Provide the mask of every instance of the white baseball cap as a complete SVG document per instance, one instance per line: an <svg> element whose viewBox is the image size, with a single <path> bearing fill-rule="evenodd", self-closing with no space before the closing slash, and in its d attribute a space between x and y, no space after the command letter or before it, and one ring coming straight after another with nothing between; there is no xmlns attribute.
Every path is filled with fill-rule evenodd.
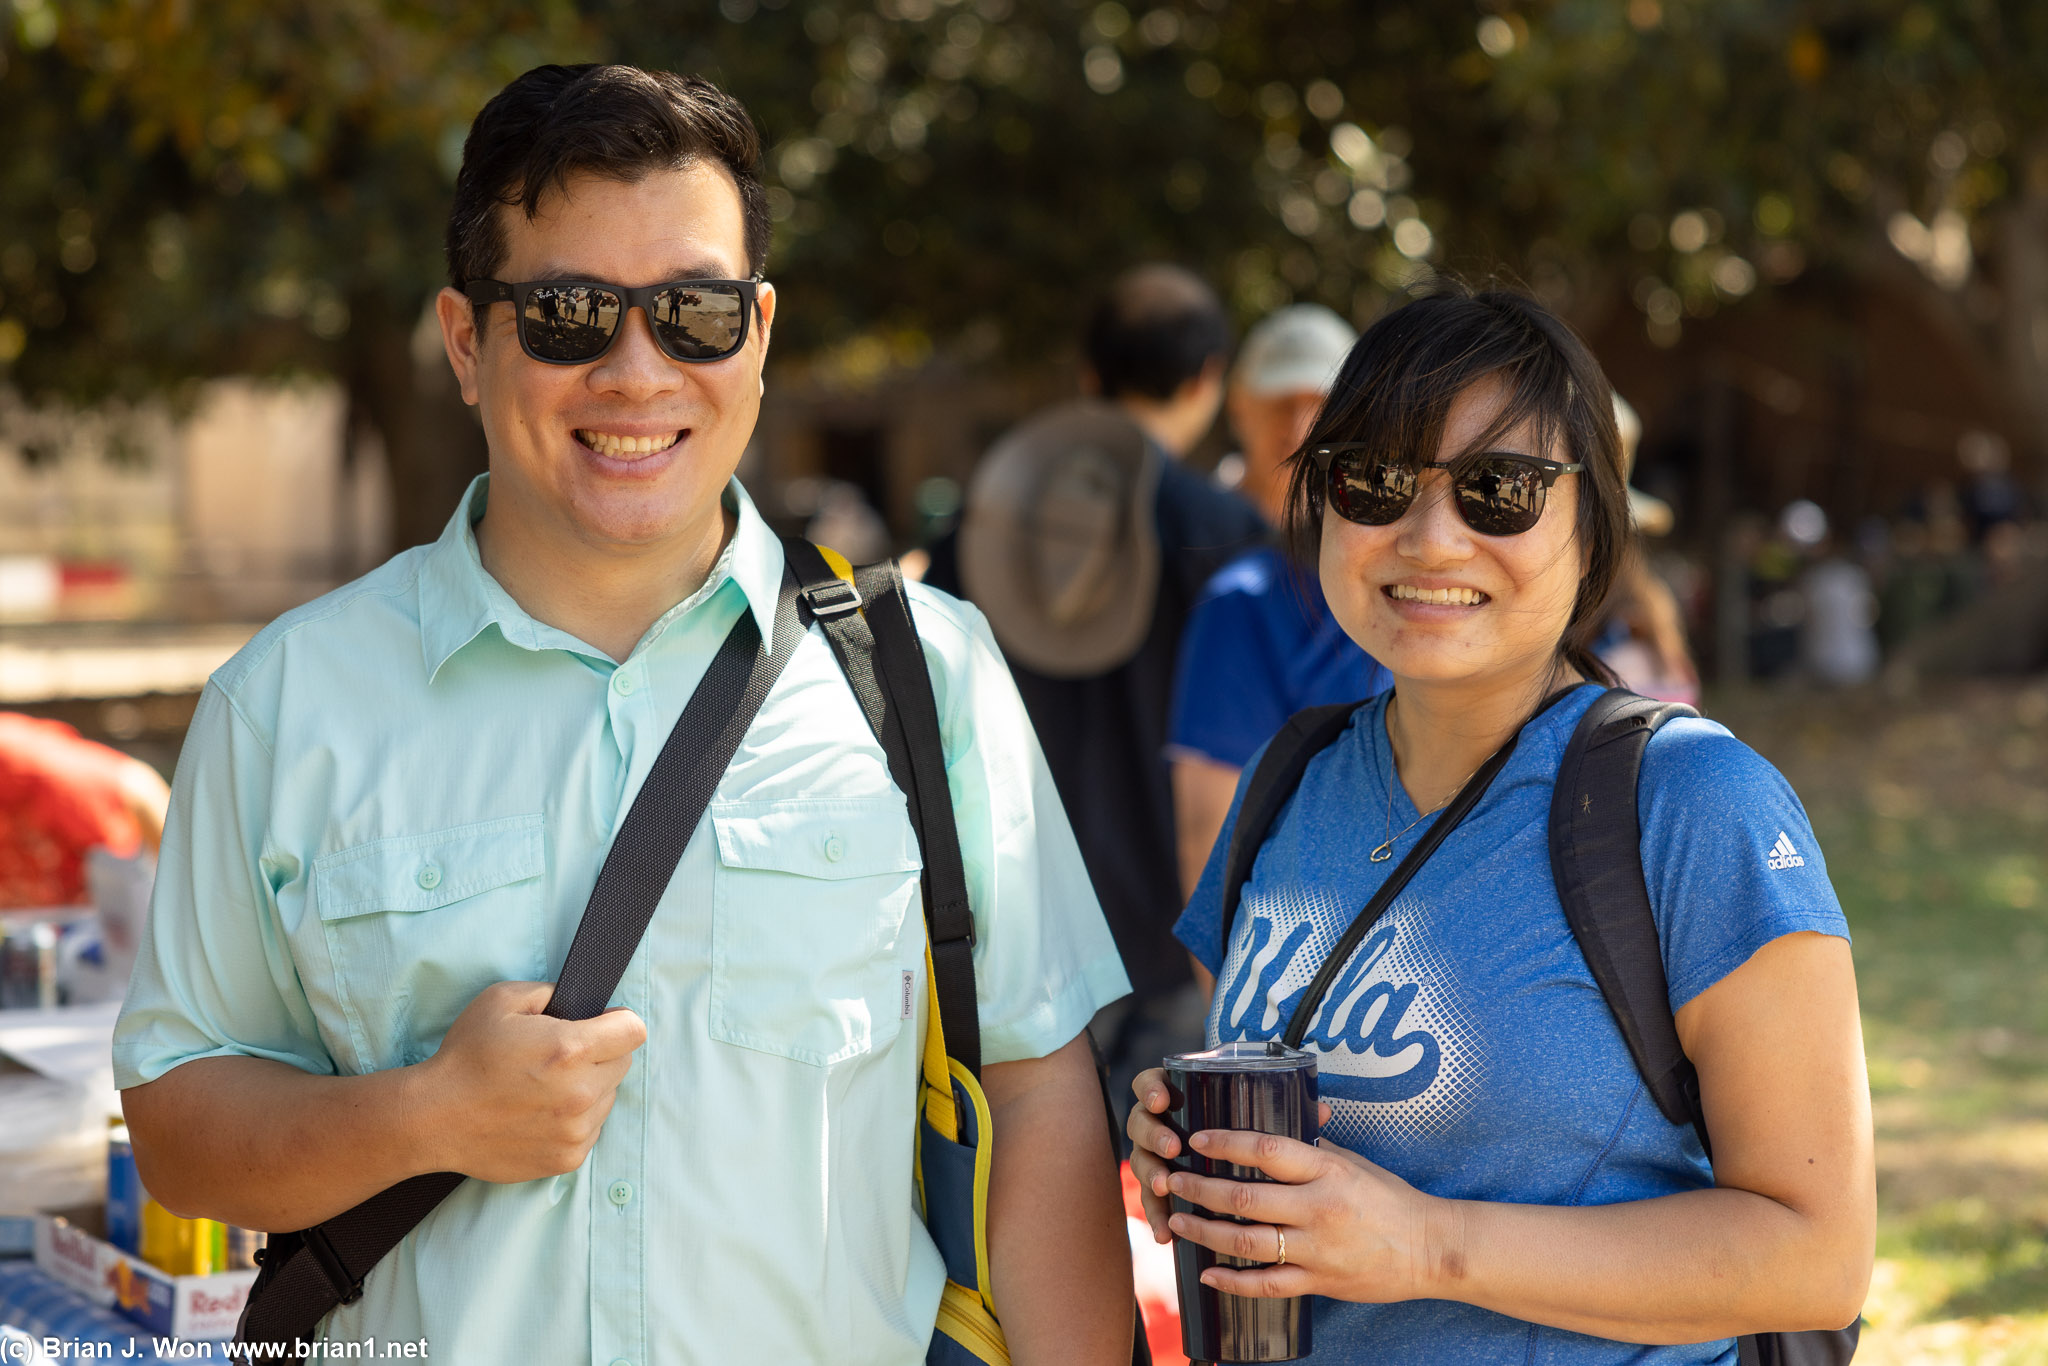
<svg viewBox="0 0 2048 1366"><path fill-rule="evenodd" d="M1357 332L1333 311L1319 304L1296 304L1281 309L1258 322L1248 333L1237 359L1235 381L1250 393L1262 395L1293 392L1328 393L1348 352L1357 339Z"/></svg>

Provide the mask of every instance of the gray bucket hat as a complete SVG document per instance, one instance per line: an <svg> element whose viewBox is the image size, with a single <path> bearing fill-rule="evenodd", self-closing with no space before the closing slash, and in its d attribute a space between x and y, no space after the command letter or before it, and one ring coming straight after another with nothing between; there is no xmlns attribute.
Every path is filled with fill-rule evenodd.
<svg viewBox="0 0 2048 1366"><path fill-rule="evenodd" d="M1105 673L1134 657L1151 624L1161 566L1153 507L1164 458L1127 414L1112 403L1089 399L1060 406L1013 428L990 449L970 484L958 543L962 587L987 616L998 642L1016 662L1049 677L1076 678Z"/></svg>

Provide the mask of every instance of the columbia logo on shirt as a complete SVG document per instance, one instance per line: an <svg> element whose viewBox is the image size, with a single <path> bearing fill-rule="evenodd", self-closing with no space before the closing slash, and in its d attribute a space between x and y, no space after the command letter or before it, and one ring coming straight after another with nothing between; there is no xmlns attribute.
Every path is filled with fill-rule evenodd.
<svg viewBox="0 0 2048 1366"><path fill-rule="evenodd" d="M1785 832L1781 831L1767 859L1767 866L1772 870L1782 870L1805 866L1805 860L1794 848Z"/></svg>

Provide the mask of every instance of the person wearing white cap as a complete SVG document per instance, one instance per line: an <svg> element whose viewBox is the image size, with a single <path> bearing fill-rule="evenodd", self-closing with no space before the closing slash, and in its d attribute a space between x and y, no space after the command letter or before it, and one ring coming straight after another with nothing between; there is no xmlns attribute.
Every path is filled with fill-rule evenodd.
<svg viewBox="0 0 2048 1366"><path fill-rule="evenodd" d="M1220 570L1206 585L1183 638L1169 735L1182 888L1192 889L1224 820L1242 767L1289 716L1305 706L1370 697L1390 684L1386 671L1346 636L1329 613L1313 574L1298 573L1281 550L1270 544L1248 552ZM1320 304L1295 304L1271 314L1248 332L1229 383L1225 402L1231 425L1242 446L1241 493L1278 527L1294 455L1358 334L1346 321Z"/></svg>
<svg viewBox="0 0 2048 1366"><path fill-rule="evenodd" d="M1255 325L1246 336L1225 394L1226 417L1241 446L1243 474L1237 491L1261 510L1270 525L1279 525L1286 492L1288 459L1299 445L1358 333L1332 310L1318 304L1296 304L1282 308Z"/></svg>

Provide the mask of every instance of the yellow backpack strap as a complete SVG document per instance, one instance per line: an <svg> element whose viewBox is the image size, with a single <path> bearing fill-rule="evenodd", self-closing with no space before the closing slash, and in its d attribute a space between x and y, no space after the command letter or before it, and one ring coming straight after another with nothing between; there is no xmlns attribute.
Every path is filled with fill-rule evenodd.
<svg viewBox="0 0 2048 1366"><path fill-rule="evenodd" d="M929 944L926 950L928 1024L922 1058L922 1070L924 1089L923 1112L936 1130L946 1137L957 1138L960 1130L946 1048L945 1038Z"/></svg>
<svg viewBox="0 0 2048 1366"><path fill-rule="evenodd" d="M829 567L836 576L850 584L854 583L854 574L852 565L844 556L831 548L820 545L817 548Z"/></svg>
<svg viewBox="0 0 2048 1366"><path fill-rule="evenodd" d="M930 944L927 938L926 957L928 1021L921 1068L925 1094L923 1102L924 1113L938 1132L950 1138L959 1134L959 1119L948 1062L948 1053L937 992L937 978L933 965ZM851 584L855 582L853 567L848 559L833 549L819 544L817 550L835 576Z"/></svg>

